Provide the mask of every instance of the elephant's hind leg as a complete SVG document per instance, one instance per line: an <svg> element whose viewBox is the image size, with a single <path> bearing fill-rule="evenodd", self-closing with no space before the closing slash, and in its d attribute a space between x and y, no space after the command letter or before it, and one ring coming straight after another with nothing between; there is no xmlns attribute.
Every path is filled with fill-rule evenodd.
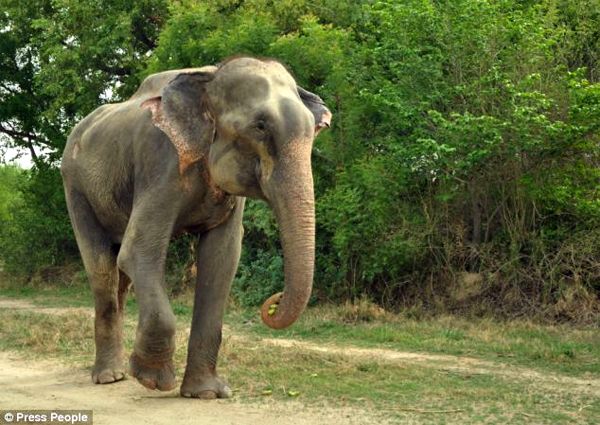
<svg viewBox="0 0 600 425"><path fill-rule="evenodd" d="M93 383L100 384L111 383L124 379L125 375L123 352L123 338L122 333L124 304L130 282L126 275L119 272L116 263L117 254L115 253L109 238L97 219L95 214L85 197L77 191L66 188L66 198L69 212L77 242L95 300L95 336L96 356L92 374Z"/></svg>

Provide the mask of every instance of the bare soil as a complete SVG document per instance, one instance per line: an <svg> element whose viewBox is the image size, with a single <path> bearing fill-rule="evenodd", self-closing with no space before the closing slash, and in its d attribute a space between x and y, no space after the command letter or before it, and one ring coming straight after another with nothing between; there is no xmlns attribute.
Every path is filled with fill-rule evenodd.
<svg viewBox="0 0 600 425"><path fill-rule="evenodd" d="M90 409L94 411L94 423L115 425L136 423L157 424L255 424L260 425L283 424L304 424L311 425L327 423L350 424L386 423L381 416L354 408L308 408L299 401L283 402L266 398L263 403L242 403L234 399L205 401L180 398L177 390L163 393L145 389L134 380L130 379L109 385L92 385L88 369L69 367L55 361L35 361L25 359L17 353L0 353L0 409ZM330 344L325 345L295 340L263 338L261 343L293 348L300 351L325 353L355 357L387 362L416 363L444 371L469 375L488 374L519 381L525 380L547 390L560 393L587 394L600 398L600 378L576 378L483 360L470 357L408 352L386 349L343 347ZM78 311L93 314L90 309L78 308L39 307L25 300L0 298L0 309L25 310L60 315ZM235 335L227 328L231 338L244 339L244 335Z"/></svg>
<svg viewBox="0 0 600 425"><path fill-rule="evenodd" d="M81 369L74 370L53 362L24 360L15 353L0 353L0 409L58 409L93 410L95 424L125 425L136 424L198 424L231 425L236 424L260 425L283 424L312 425L325 423L350 424L381 423L363 412L341 409L309 410L297 402L281 403L268 401L263 404L244 404L231 400L192 400L179 397L178 391L162 392L147 390L131 379L108 385L92 385L89 371Z"/></svg>
<svg viewBox="0 0 600 425"><path fill-rule="evenodd" d="M75 312L87 314L93 316L94 313L92 309L84 307L44 307L36 305L27 300L21 299L16 299L0 298L0 309L17 310L29 310L37 313L41 313L57 315L63 315L70 314Z"/></svg>
<svg viewBox="0 0 600 425"><path fill-rule="evenodd" d="M309 408L298 401L279 402L266 397L262 403L242 403L235 400L192 400L180 397L178 391L162 392L148 390L132 379L105 385L92 385L89 369L68 367L56 361L26 359L18 353L0 351L0 410L15 409L48 409L93 410L94 425L166 424L265 425L285 424L298 425L337 424L360 425L371 423L386 423L380 418L376 418L367 412L352 408ZM40 307L26 300L0 298L0 309L25 310L40 313L62 315L77 311L93 315L93 310L85 308Z"/></svg>

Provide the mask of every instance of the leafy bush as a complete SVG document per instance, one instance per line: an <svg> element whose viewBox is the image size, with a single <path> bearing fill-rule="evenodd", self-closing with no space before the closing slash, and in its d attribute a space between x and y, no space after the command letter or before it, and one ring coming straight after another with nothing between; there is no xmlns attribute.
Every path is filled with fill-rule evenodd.
<svg viewBox="0 0 600 425"><path fill-rule="evenodd" d="M6 271L30 276L44 268L61 265L67 260L77 256L77 249L66 209L60 174L56 168L44 168L22 173L19 177L19 185L11 189L18 191L17 196L22 199L8 206L7 210L9 217L3 221L0 231L0 257L4 264Z"/></svg>
<svg viewBox="0 0 600 425"><path fill-rule="evenodd" d="M559 318L582 317L598 312L598 237L600 214L600 113L599 46L600 4L593 0L518 2L513 0L397 1L220 0L167 2L152 0L135 7L107 6L106 26L98 10L103 1L75 7L73 14L93 22L91 30L80 30L66 12L72 1L61 0L41 9L26 1L26 8L0 17L1 24L15 26L15 32L0 34L5 41L4 75L25 76L7 87L32 85L15 97L1 91L0 119L15 122L54 150L47 163L59 155L66 130L76 118L107 98L107 88L118 81L114 99L124 98L144 75L165 69L210 64L236 54L277 57L287 65L302 86L321 95L334 114L333 128L318 137L313 153L317 213L316 298L335 300L368 298L388 307L419 306L462 310L470 301L510 314L537 312ZM255 304L282 287L282 262L277 230L269 209L259 202L247 202L245 245L233 292L245 304ZM58 189L40 190L41 179L31 177L22 197L28 212L12 218L21 224L7 226L20 231L7 238L4 256L16 259L39 242L49 254L25 267L58 260L58 246L70 242ZM466 272L481 283L474 300L453 301L452 291ZM33 58L18 72L18 57L25 45L42 59L38 65ZM42 223L46 230L38 240L19 245L20 237L38 238L30 231ZM53 201L52 211L28 198L30 192ZM124 72L114 80L106 69L96 73L99 61ZM182 262L189 261L182 244L171 249ZM71 35L82 42L64 47L60 40ZM48 185L59 187L59 179L46 176Z"/></svg>

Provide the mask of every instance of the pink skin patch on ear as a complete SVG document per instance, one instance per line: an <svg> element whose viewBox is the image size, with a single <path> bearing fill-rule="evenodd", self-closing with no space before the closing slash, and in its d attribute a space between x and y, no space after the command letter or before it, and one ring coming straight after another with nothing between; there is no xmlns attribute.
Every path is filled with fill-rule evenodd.
<svg viewBox="0 0 600 425"><path fill-rule="evenodd" d="M179 160L179 174L183 175L186 169L191 165L201 159L201 154L195 151L190 146L183 135L179 131L170 121L165 118L161 108L161 97L154 97L143 101L139 107L151 110L153 124L167 135L176 149Z"/></svg>
<svg viewBox="0 0 600 425"><path fill-rule="evenodd" d="M325 110L321 117L320 122L316 124L315 129L315 137L322 129L326 128L329 128L331 124L332 114L329 110Z"/></svg>

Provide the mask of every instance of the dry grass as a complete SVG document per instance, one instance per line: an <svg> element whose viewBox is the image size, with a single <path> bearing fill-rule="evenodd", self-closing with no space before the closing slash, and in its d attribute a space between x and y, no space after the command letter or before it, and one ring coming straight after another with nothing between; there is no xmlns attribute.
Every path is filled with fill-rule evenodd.
<svg viewBox="0 0 600 425"><path fill-rule="evenodd" d="M470 356L488 360L529 367L542 371L558 371L571 375L600 374L600 330L594 326L576 327L566 324L544 325L528 320L510 321L498 321L491 318L470 319L449 315L419 320L409 315L383 312L369 303L362 302L355 305L327 306L307 310L299 321L290 329L282 331L269 331L257 321L254 314L245 312L232 312L228 321L237 330L271 338L287 338L354 346L393 349L406 351Z"/></svg>
<svg viewBox="0 0 600 425"><path fill-rule="evenodd" d="M354 302L347 301L341 306L333 309L334 315L336 315L342 322L349 323L384 321L388 320L392 317L386 310L371 301L367 297L363 297Z"/></svg>
<svg viewBox="0 0 600 425"><path fill-rule="evenodd" d="M229 328L225 332L220 358L220 370L233 387L236 399L254 403L280 403L299 402L315 409L321 406L347 407L375 412L383 419L406 423L532 423L561 423L566 422L591 423L600 416L600 401L588 393L561 388L552 391L529 380L511 380L508 376L495 375L493 371L472 373L467 370L450 370L435 362L417 362L391 361L375 356L353 356L350 351L329 353L293 347L282 347L264 343L259 335ZM89 314L82 313L65 316L56 316L30 311L15 311L0 310L0 348L18 350L32 356L54 357L71 364L90 367L93 361L93 323ZM365 302L361 305L308 312L320 318L334 319L340 322L365 323L371 327L373 316L383 314ZM189 317L180 315L175 358L176 367L180 377L185 365ZM131 350L135 332L135 319L130 312L125 331L127 349ZM493 339L497 333L491 320L478 334L481 339ZM384 312L383 318L393 325L397 319ZM348 339L345 344L356 342Z"/></svg>
<svg viewBox="0 0 600 425"><path fill-rule="evenodd" d="M74 311L71 315L34 314L28 311L21 311L9 312L3 311L0 322L0 336L5 344L12 348L40 354L52 354L79 355L93 351L93 321L88 313Z"/></svg>

